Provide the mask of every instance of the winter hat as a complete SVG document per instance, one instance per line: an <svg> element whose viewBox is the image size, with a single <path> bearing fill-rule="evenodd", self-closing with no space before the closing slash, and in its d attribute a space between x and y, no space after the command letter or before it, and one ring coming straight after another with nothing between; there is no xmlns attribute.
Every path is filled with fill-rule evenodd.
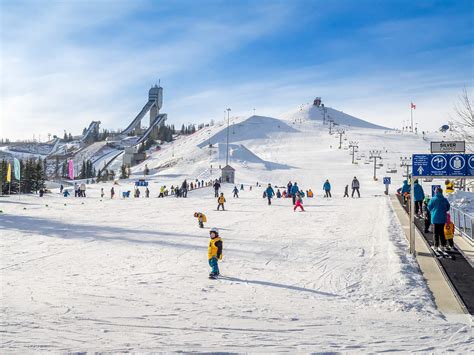
<svg viewBox="0 0 474 355"><path fill-rule="evenodd" d="M219 237L219 230L216 228L214 227L210 229L210 234L213 233L215 233L217 237L218 235Z"/></svg>

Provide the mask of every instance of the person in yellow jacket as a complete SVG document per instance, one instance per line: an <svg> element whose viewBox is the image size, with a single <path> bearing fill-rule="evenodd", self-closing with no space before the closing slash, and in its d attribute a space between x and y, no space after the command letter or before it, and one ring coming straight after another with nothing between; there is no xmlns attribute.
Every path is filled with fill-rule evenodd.
<svg viewBox="0 0 474 355"><path fill-rule="evenodd" d="M222 260L223 244L222 240L219 236L219 232L217 228L211 228L210 233L210 238L208 249L208 263L211 268L211 272L209 275L210 278L215 278L220 275L218 264L218 260Z"/></svg>
<svg viewBox="0 0 474 355"><path fill-rule="evenodd" d="M449 194L454 192L454 183L452 181L448 180L446 180L445 183L445 191L448 195Z"/></svg>
<svg viewBox="0 0 474 355"><path fill-rule="evenodd" d="M219 210L221 206L223 211L224 209L225 211L224 204L226 201L223 193L222 192L218 198L217 202L218 202L217 210Z"/></svg>
<svg viewBox="0 0 474 355"><path fill-rule="evenodd" d="M207 218L206 217L203 213L199 212L195 212L194 215L194 217L198 219L198 224L200 228L204 228L204 222L207 222Z"/></svg>
<svg viewBox="0 0 474 355"><path fill-rule="evenodd" d="M450 215L448 212L446 222L444 227L444 231L445 237L447 244L446 248L449 250L454 248L454 243L453 241L455 229L454 223L451 220Z"/></svg>

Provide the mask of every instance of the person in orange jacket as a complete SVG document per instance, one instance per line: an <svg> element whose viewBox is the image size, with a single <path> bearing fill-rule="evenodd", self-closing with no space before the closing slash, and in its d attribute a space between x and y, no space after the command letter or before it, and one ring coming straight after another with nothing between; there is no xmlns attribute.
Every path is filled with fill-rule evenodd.
<svg viewBox="0 0 474 355"><path fill-rule="evenodd" d="M447 244L446 248L449 250L454 248L454 241L453 241L455 229L454 223L451 220L450 214L448 212L447 214L447 219L444 227L444 231L445 237Z"/></svg>

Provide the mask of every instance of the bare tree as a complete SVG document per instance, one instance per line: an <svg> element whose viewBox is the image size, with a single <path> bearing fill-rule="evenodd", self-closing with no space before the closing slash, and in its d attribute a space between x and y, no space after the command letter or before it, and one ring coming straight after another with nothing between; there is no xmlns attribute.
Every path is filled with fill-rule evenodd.
<svg viewBox="0 0 474 355"><path fill-rule="evenodd" d="M459 98L459 102L454 107L455 116L453 119L455 123L454 130L459 139L465 140L466 146L469 150L474 150L474 114L473 110L474 106L473 102L466 87L464 87L462 93Z"/></svg>

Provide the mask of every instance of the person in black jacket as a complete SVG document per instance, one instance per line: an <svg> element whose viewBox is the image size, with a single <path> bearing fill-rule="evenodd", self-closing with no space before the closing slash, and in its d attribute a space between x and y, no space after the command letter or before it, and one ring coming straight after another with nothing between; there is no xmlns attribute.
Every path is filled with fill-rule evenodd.
<svg viewBox="0 0 474 355"><path fill-rule="evenodd" d="M218 180L216 180L213 186L215 191L215 196L216 198L219 197L219 190L221 186Z"/></svg>

